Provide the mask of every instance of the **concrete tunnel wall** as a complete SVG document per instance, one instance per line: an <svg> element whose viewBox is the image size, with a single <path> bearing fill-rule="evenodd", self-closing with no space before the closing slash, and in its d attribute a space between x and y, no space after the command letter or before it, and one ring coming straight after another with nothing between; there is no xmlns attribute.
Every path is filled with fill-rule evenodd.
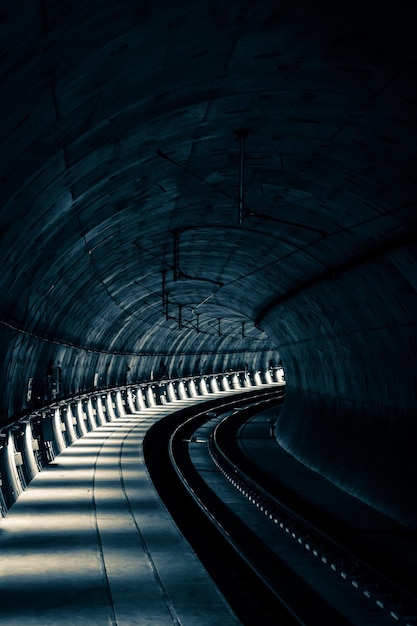
<svg viewBox="0 0 417 626"><path fill-rule="evenodd" d="M1 395L2 414L12 418L31 407L26 398L28 378L43 380L48 362L58 363L62 370L62 395L92 389L95 373L99 375L98 388L122 384L149 379L152 371L157 379L161 360L166 364L169 376L244 368L247 362L250 370L267 368L270 360L282 359L287 379L286 401L278 422L277 435L279 443L304 463L321 473L347 491L380 510L412 527L417 524L417 506L414 495L417 472L415 460L417 378L415 363L417 341L416 322L417 302L416 266L416 244L409 244L376 257L318 281L270 307L260 320L277 349L258 353L231 353L225 337L225 353L204 353L195 342L195 354L181 355L181 344L177 354L147 356L119 355L62 345L20 332L11 326L0 325L0 336L3 352L1 379L4 383ZM202 338L200 348L205 348Z"/></svg>
<svg viewBox="0 0 417 626"><path fill-rule="evenodd" d="M330 279L320 281L269 310L261 323L276 337L282 357L287 379L286 400L278 420L277 440L291 453L308 466L323 474L346 491L411 527L416 527L417 521L415 445L417 440L417 373L415 365L417 343L416 244L391 252Z"/></svg>
<svg viewBox="0 0 417 626"><path fill-rule="evenodd" d="M24 413L54 398L47 376L48 365L52 363L60 368L61 378L58 398L70 396L95 389L101 389L166 377L172 378L191 375L206 374L234 370L242 370L246 367L253 372L257 370L266 371L272 362L276 365L278 361L278 353L274 349L256 352L238 351L234 354L229 352L198 352L185 354L179 353L151 355L113 354L91 349L85 349L47 341L30 334L20 332L9 325L0 324L0 340L2 348L2 359L0 363L0 379L2 383L0 391L0 410L3 422L9 422ZM32 398L27 398L28 382L32 379ZM161 363L165 369L161 372Z"/></svg>
<svg viewBox="0 0 417 626"><path fill-rule="evenodd" d="M252 375L245 371L232 371L170 379L126 385L103 391L98 390L68 398L55 400L51 403L38 408L23 418L1 428L0 463L0 474L2 479L0 487L0 518L6 516L10 508L25 490L34 477L59 454L89 432L116 419L148 408L203 396L208 397L221 391L237 390L264 384L279 384L281 391L285 383L282 379L282 367L270 368L264 372L256 372Z"/></svg>
<svg viewBox="0 0 417 626"><path fill-rule="evenodd" d="M99 389L156 376L162 359L170 376L243 368L266 370L270 360L282 359L288 384L286 401L278 421L278 440L294 455L354 495L414 527L417 515L413 488L417 472L414 450L416 438L416 245L403 241L395 248L375 253L377 247L416 233L415 116L416 63L414 23L409 13L389 3L375 10L362 3L287 3L161 2L140 13L137 2L40 3L29 1L5 6L0 24L4 47L1 200L1 221L0 418L5 423L29 409L26 393L29 378L43 385L49 363L62 368L62 395L91 389L97 373ZM246 200L243 225L237 216L239 153L236 132L251 128L247 143ZM201 306L209 334L181 328L178 305ZM172 298L168 316L161 303L161 272L165 268ZM335 272L335 278L314 279L324 267ZM246 339L240 337L241 324L246 323ZM215 322L222 317L221 338ZM266 336L257 332L256 317ZM180 269L189 279L177 280ZM369 256L357 260L361 250Z"/></svg>
<svg viewBox="0 0 417 626"><path fill-rule="evenodd" d="M417 506L414 495L417 472L415 461L417 376L415 368L417 299L416 294L415 244L393 251L338 274L334 280L327 277L268 309L261 321L277 347L286 372L287 388L285 404L278 421L277 438L281 445L305 464L321 473L350 493L413 528L417 522ZM2 324L0 331L4 351L2 380L8 381L1 394L2 411L10 416L17 415L30 406L25 397L28 378L32 377L41 379L49 362L59 363L62 369L62 394L70 394L91 389L95 372L99 373L98 387L112 386L138 380L148 380L152 371L157 375L161 360L166 363L169 376L193 373L236 369L249 363L249 369L266 369L270 360L277 360L277 350L258 354L213 354L135 357L119 356L62 346L26 335Z"/></svg>

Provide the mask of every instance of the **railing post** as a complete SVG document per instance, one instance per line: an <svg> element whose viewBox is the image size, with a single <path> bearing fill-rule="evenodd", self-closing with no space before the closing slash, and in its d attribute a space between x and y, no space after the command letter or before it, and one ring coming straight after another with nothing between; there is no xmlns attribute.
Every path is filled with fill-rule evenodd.
<svg viewBox="0 0 417 626"><path fill-rule="evenodd" d="M285 377L284 370L282 367L278 367L276 370L276 378L277 382L281 383L285 383Z"/></svg>
<svg viewBox="0 0 417 626"><path fill-rule="evenodd" d="M7 433L7 437L5 447L5 463L6 475L12 499L16 501L18 497L23 491L23 487L19 478L17 469L16 458L16 453L13 430L9 430Z"/></svg>
<svg viewBox="0 0 417 626"><path fill-rule="evenodd" d="M233 389L240 389L241 387L239 379L236 373L232 374L232 385Z"/></svg>
<svg viewBox="0 0 417 626"><path fill-rule="evenodd" d="M113 397L111 391L109 391L106 396L106 400L107 412L109 416L109 421L113 421L117 419L114 408Z"/></svg>
<svg viewBox="0 0 417 626"><path fill-rule="evenodd" d="M147 408L146 407L145 402L143 397L142 388L138 385L136 392L136 402L137 408L140 412L141 411Z"/></svg>
<svg viewBox="0 0 417 626"><path fill-rule="evenodd" d="M87 429L85 421L85 416L82 398L79 398L77 402L77 422L80 434L81 438L82 437L86 434L87 434Z"/></svg>
<svg viewBox="0 0 417 626"><path fill-rule="evenodd" d="M116 405L118 413L118 417L124 417L126 414L125 409L123 405L122 394L121 396L121 391L118 389L116 392Z"/></svg>
<svg viewBox="0 0 417 626"><path fill-rule="evenodd" d="M129 409L131 413L136 413L137 411L134 405L131 388L129 387L126 392L127 394L127 402Z"/></svg>
<svg viewBox="0 0 417 626"><path fill-rule="evenodd" d="M184 382L183 380L180 380L178 384L178 388L179 398L183 400L186 399L187 399L187 395L185 387Z"/></svg>
<svg viewBox="0 0 417 626"><path fill-rule="evenodd" d="M210 388L212 393L218 393L219 391L219 389L216 377L214 375L210 377Z"/></svg>
<svg viewBox="0 0 417 626"><path fill-rule="evenodd" d="M66 447L62 432L63 424L61 420L61 415L60 408L56 407L53 411L52 418L52 424L53 432L55 443L57 447L57 453L62 452Z"/></svg>
<svg viewBox="0 0 417 626"><path fill-rule="evenodd" d="M175 402L177 399L175 393L174 387L172 381L169 381L167 384L167 393L169 402Z"/></svg>
<svg viewBox="0 0 417 626"><path fill-rule="evenodd" d="M96 429L97 425L94 414L91 396L87 398L87 416L90 428L88 429L91 431Z"/></svg>
<svg viewBox="0 0 417 626"><path fill-rule="evenodd" d="M69 403L64 410L64 417L69 444L73 443L77 440L77 436L74 427L74 419L71 408Z"/></svg>
<svg viewBox="0 0 417 626"><path fill-rule="evenodd" d="M24 422L24 441L23 452L25 465L29 479L32 480L36 476L39 471L34 454L33 443L34 439L32 433L31 425L30 421Z"/></svg>
<svg viewBox="0 0 417 626"><path fill-rule="evenodd" d="M97 414L98 424L100 426L106 424L106 417L104 411L102 399L102 395L98 395L96 396L95 397L95 402Z"/></svg>
<svg viewBox="0 0 417 626"><path fill-rule="evenodd" d="M157 404L156 403L153 391L151 385L148 385L146 389L146 393L149 407L153 407Z"/></svg>
<svg viewBox="0 0 417 626"><path fill-rule="evenodd" d="M192 378L190 378L188 383L189 393L190 397L194 398L195 397L198 395L194 379Z"/></svg>
<svg viewBox="0 0 417 626"><path fill-rule="evenodd" d="M201 395L208 395L208 391L206 381L203 377L201 377L199 383L199 387Z"/></svg>
<svg viewBox="0 0 417 626"><path fill-rule="evenodd" d="M223 391L230 391L230 388L229 381L226 374L223 374L222 378L221 379L221 383Z"/></svg>

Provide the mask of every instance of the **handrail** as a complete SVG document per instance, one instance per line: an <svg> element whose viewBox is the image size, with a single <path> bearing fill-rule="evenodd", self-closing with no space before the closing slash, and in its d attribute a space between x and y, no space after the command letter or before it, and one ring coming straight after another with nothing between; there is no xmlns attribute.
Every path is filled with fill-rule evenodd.
<svg viewBox="0 0 417 626"><path fill-rule="evenodd" d="M107 387L103 387L87 391L79 391L73 394L54 399L38 406L28 408L18 415L3 423L0 427L0 435L15 425L21 424L22 422L46 412L62 406L77 400L97 396L101 394L105 394L139 387L160 386L181 381L186 382L191 380L195 381L202 378L210 378L214 377L251 374L248 370L242 369L237 370L232 370L216 372L196 374L153 380L132 382L121 385ZM276 372L283 369L280 366L267 368L270 371Z"/></svg>
<svg viewBox="0 0 417 626"><path fill-rule="evenodd" d="M222 377L238 377L238 381L232 380L222 386L225 391L231 386L235 389L242 389L258 385L260 381L255 378L253 383L248 383L245 369L207 374L197 374L144 382L132 383L84 392L61 398L56 398L50 402L25 412L18 417L0 427L0 517L4 516L37 473L63 450L88 432L105 423L112 421L133 411L139 411L146 407L168 404L177 400L202 396L209 397L219 389L217 384L206 385L205 381L218 379ZM200 381L204 381L204 385L194 385ZM185 384L181 390L178 386L181 382ZM192 388L188 385L190 381L194 382ZM270 384L266 375L266 384Z"/></svg>

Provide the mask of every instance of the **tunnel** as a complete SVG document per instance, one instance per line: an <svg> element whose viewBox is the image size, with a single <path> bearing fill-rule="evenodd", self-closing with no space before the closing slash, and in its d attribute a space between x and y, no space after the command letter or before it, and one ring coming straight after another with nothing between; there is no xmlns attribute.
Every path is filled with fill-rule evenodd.
<svg viewBox="0 0 417 626"><path fill-rule="evenodd" d="M98 1L5 0L0 7L1 59L1 213L0 416L2 429L58 400L130 385L239 371L253 377L283 368L286 384L285 400L274 432L278 443L295 458L348 493L412 530L416 530L417 340L417 223L416 134L417 81L416 32L410 8L397 3L262 0L237 2L148 0Z"/></svg>

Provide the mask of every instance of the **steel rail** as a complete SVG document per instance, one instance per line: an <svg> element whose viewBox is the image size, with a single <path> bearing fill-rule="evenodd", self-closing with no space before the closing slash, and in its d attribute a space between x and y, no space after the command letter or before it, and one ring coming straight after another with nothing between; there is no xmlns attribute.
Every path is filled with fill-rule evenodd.
<svg viewBox="0 0 417 626"><path fill-rule="evenodd" d="M229 410L238 403L242 405L242 399L238 400L229 397L227 402L216 407L211 411L201 411L177 426L171 435L169 441L169 456L172 466L181 482L198 507L217 529L233 549L254 573L266 588L274 595L277 600L285 609L298 626L309 626L288 603L266 576L260 568L255 565L229 531L209 508L191 484L185 472L180 467L181 463L177 459L176 449L179 441L184 441L184 432L194 425L198 428L204 423L213 419L213 413L217 416L219 412ZM271 401L282 400L285 391L280 391L279 396L275 389L273 394L264 392L243 400L244 408L252 407L258 405L264 405Z"/></svg>
<svg viewBox="0 0 417 626"><path fill-rule="evenodd" d="M354 587L392 619L406 626L415 626L417 622L417 597L383 574L310 521L293 510L273 496L255 481L232 460L225 453L222 446L222 432L231 420L242 417L237 411L216 424L208 440L209 451L215 465L225 478L255 506L276 525L296 542L320 560L323 564Z"/></svg>
<svg viewBox="0 0 417 626"><path fill-rule="evenodd" d="M180 478L177 466L177 454L181 465L187 464L188 446L184 432L179 426L193 430L206 422L214 412L229 410L231 405L240 406L253 402L266 395L273 399L277 394L277 385L261 390L252 390L207 401L198 407L189 407L155 423L146 434L144 441L144 458L151 478L161 498L179 528L191 545L240 620L242 624L262 623L267 624L282 624L286 626L299 626L300 622L294 618L272 592L260 581L259 577L234 548L200 507ZM168 451L172 444L171 457ZM172 437L174 430L177 436Z"/></svg>

